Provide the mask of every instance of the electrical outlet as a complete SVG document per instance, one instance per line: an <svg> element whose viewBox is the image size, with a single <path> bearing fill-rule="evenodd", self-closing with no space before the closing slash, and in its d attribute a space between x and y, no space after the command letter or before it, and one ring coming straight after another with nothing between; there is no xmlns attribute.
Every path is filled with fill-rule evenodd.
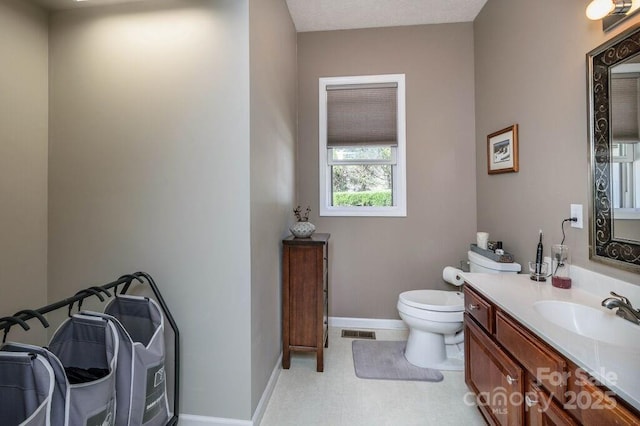
<svg viewBox="0 0 640 426"><path fill-rule="evenodd" d="M582 207L584 207L580 204L571 204L570 206L571 212L570 217L573 218L577 218L577 221L573 222L572 220L571 224L571 227L575 228L579 228L582 229L583 227L583 211Z"/></svg>

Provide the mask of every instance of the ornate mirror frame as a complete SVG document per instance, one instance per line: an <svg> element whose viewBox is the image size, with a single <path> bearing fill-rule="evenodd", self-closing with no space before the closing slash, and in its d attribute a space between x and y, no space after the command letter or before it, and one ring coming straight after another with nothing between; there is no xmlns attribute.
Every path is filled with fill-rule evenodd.
<svg viewBox="0 0 640 426"><path fill-rule="evenodd" d="M589 251L590 259L606 263L619 268L640 272L640 241L627 240L614 238L611 182L610 80L610 68L640 53L640 25L636 25L588 53L587 55L590 157L590 189L591 193L589 211Z"/></svg>

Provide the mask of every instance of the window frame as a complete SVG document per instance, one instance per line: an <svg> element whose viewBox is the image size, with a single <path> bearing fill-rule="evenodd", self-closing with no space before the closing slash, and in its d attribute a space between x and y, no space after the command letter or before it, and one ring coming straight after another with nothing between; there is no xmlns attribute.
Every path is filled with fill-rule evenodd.
<svg viewBox="0 0 640 426"><path fill-rule="evenodd" d="M611 181L611 198L614 211L614 219L629 218L629 213L635 214L634 219L640 218L640 188L636 183L640 174L640 142L632 143L622 143L614 141L612 145L610 183ZM616 145L619 145L618 152L624 147L625 154L621 155L615 153ZM625 199L625 192L629 192L629 199ZM623 191L626 187L627 191Z"/></svg>
<svg viewBox="0 0 640 426"><path fill-rule="evenodd" d="M407 217L406 178L406 111L405 74L385 74L383 75L374 75L319 78L319 207L319 216L378 217ZM394 205L386 207L378 206L331 206L332 196L331 163L327 146L327 92L326 87L330 85L371 84L376 83L397 83L397 146L395 150L396 164L392 166L393 174L393 185L392 192ZM358 164L365 164L368 160L361 160Z"/></svg>

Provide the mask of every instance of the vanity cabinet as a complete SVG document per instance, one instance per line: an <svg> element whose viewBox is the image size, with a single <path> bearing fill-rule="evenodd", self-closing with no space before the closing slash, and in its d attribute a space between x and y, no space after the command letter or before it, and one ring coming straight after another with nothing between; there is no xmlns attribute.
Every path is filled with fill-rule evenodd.
<svg viewBox="0 0 640 426"><path fill-rule="evenodd" d="M513 394L523 394L523 369L516 363L471 319L469 314L465 314L464 332L465 336L465 381L476 395L478 406L485 418L492 424L507 425L523 425L523 413L518 401L508 397Z"/></svg>
<svg viewBox="0 0 640 426"><path fill-rule="evenodd" d="M282 367L287 370L290 366L290 357L292 351L316 352L317 364L317 372L323 372L323 349L328 346L328 246L329 234L314 233L310 238L295 238L291 236L283 240L283 250L282 273L283 284L282 289L282 322L283 348Z"/></svg>
<svg viewBox="0 0 640 426"><path fill-rule="evenodd" d="M488 423L494 425L591 425L595 426L610 425L640 425L640 414L627 406L609 390L601 386L596 386L593 379L520 323L473 289L469 284L465 284L464 293L466 311L464 317L465 343L465 382L475 394L478 407Z"/></svg>

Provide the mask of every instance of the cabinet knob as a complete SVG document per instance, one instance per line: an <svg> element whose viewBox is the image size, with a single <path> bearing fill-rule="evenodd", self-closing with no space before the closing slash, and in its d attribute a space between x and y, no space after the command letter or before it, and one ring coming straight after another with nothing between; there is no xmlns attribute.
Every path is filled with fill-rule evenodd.
<svg viewBox="0 0 640 426"><path fill-rule="evenodd" d="M471 302L468 306L468 309L471 311L480 309L480 305L478 304L471 304Z"/></svg>
<svg viewBox="0 0 640 426"><path fill-rule="evenodd" d="M537 399L533 399L528 395L526 395L525 398L525 402L528 407L533 407L533 406L538 404L538 400Z"/></svg>
<svg viewBox="0 0 640 426"><path fill-rule="evenodd" d="M509 385L512 385L517 382L517 378L512 378L509 374L508 376L507 374L506 379Z"/></svg>

